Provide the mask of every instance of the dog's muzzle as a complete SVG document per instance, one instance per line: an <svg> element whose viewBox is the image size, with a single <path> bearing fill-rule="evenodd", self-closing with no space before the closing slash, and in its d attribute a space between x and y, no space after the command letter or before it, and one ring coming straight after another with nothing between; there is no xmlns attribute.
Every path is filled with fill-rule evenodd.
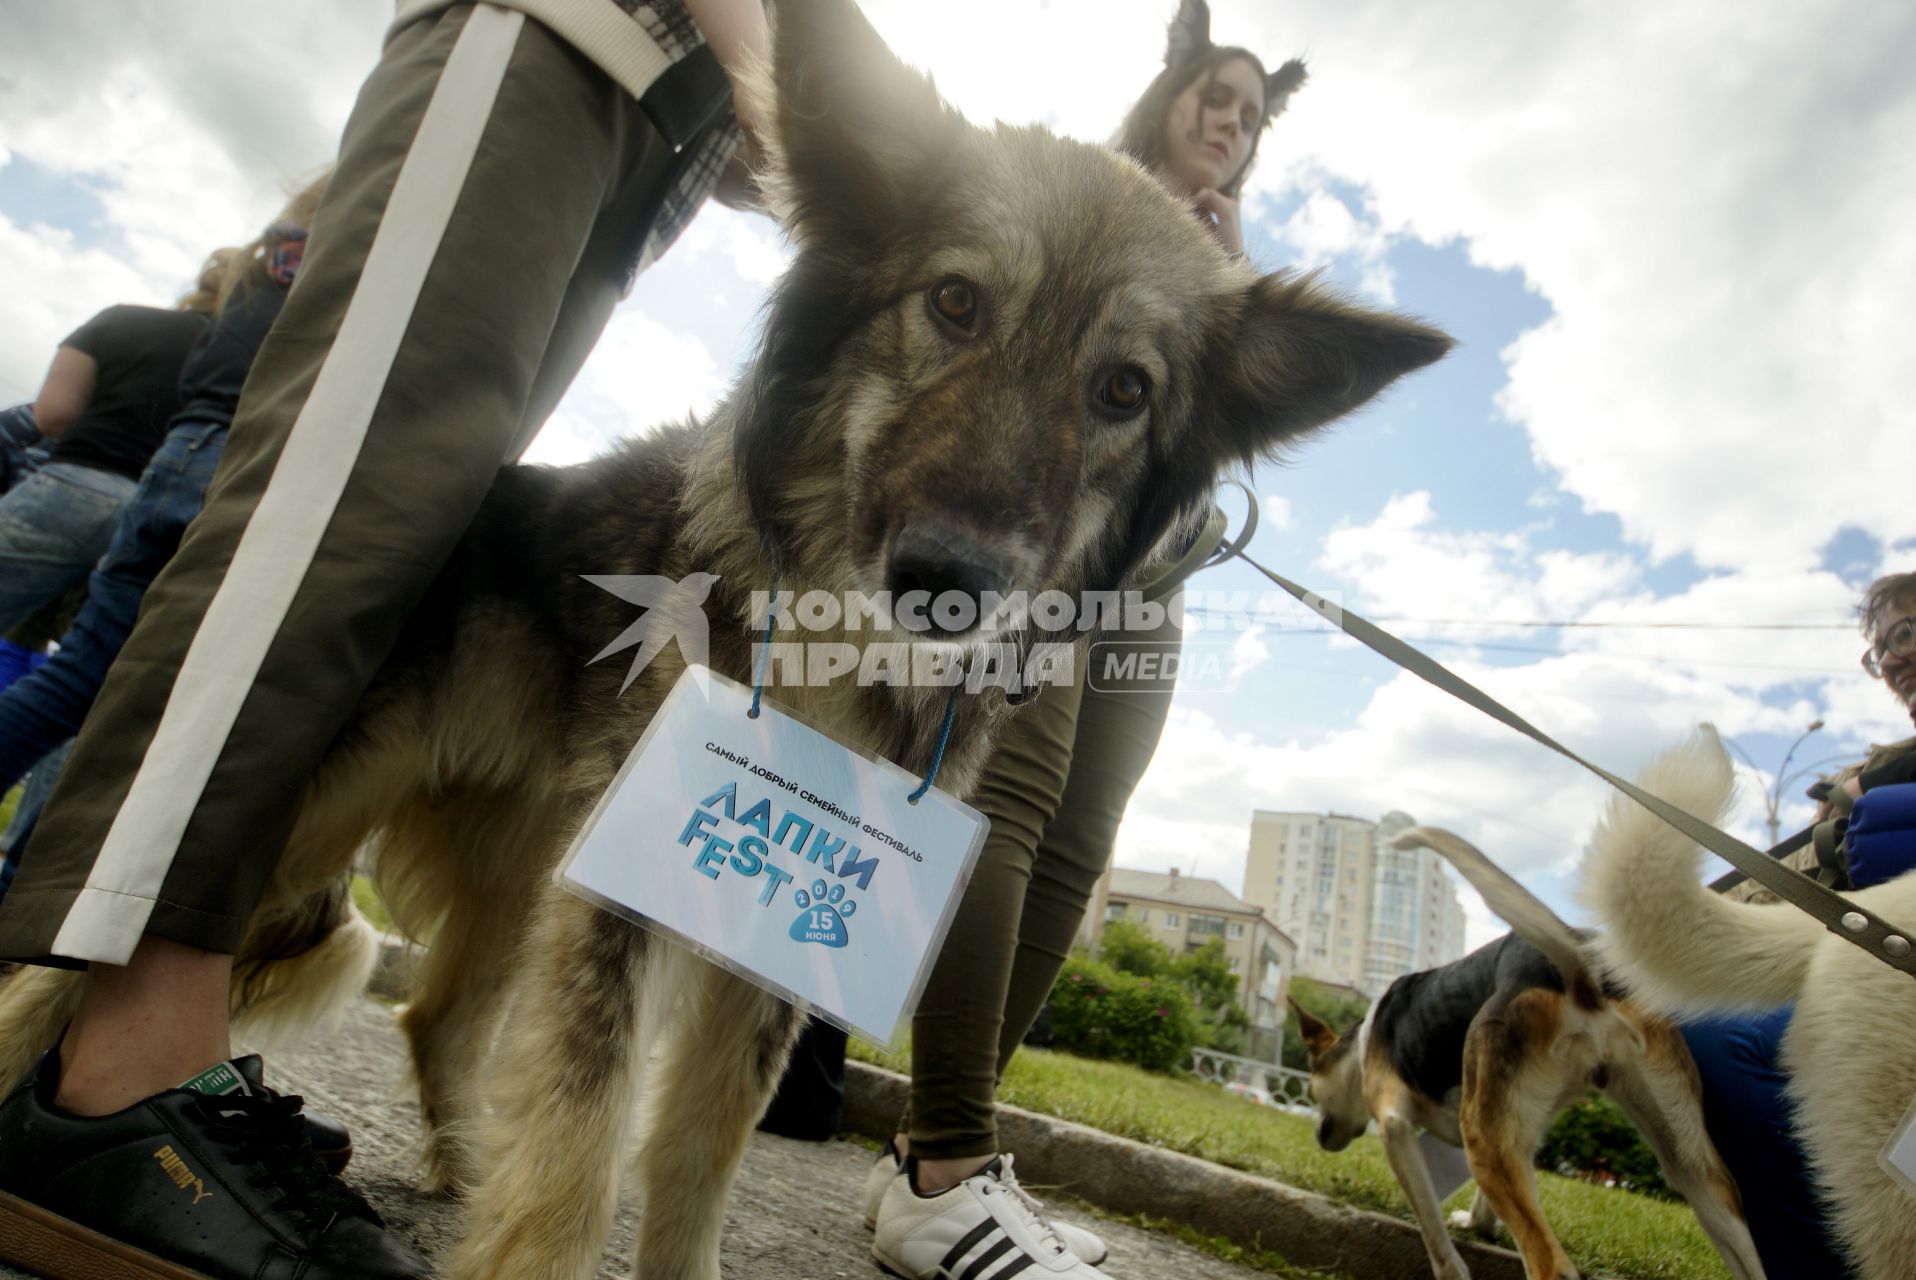
<svg viewBox="0 0 1916 1280"><path fill-rule="evenodd" d="M942 521L917 519L905 525L893 542L887 566L887 586L896 601L918 592L931 603L963 596L970 601L970 609L935 608L931 612L932 632L954 637L975 627L987 593L1004 594L1012 571L1009 558L987 547L971 535Z"/></svg>

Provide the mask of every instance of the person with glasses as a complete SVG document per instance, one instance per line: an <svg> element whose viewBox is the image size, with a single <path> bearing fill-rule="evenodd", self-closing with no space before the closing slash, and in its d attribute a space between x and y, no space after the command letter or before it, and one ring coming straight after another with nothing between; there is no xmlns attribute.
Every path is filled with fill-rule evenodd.
<svg viewBox="0 0 1916 1280"><path fill-rule="evenodd" d="M1880 679L1916 723L1916 571L1881 576L1867 588L1858 610L1862 629L1869 642L1859 661L1871 678ZM1834 773L1811 788L1811 797L1820 801L1815 820L1820 823L1847 809L1869 789L1916 781L1916 737L1873 749L1863 762Z"/></svg>
<svg viewBox="0 0 1916 1280"><path fill-rule="evenodd" d="M1738 1183L1752 1235L1768 1275L1842 1278L1857 1275L1830 1228L1792 1125L1788 1075L1779 1060L1779 1049L1794 1007L1787 1006L1764 1014L1690 1022L1682 1027L1702 1083L1705 1120L1711 1138ZM1849 814L1844 844L1849 885L1859 889L1893 879L1916 868L1916 737L1873 750L1866 760L1818 783L1810 793L1819 800L1818 823L1838 813ZM1857 613L1869 646L1862 656L1863 669L1886 686L1916 720L1916 572L1886 575L1867 587Z"/></svg>

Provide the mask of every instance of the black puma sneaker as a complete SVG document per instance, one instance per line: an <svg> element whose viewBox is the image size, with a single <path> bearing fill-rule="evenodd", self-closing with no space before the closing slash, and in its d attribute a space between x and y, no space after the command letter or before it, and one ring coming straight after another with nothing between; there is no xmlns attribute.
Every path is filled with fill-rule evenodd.
<svg viewBox="0 0 1916 1280"><path fill-rule="evenodd" d="M279 1096L262 1086L257 1056L225 1064L227 1092L206 1085L209 1074L105 1117L80 1117L53 1106L59 1071L56 1053L47 1054L29 1078L0 1104L0 1259L55 1280L424 1280L431 1272L413 1252L391 1238L367 1202L324 1170L315 1153L298 1096Z"/></svg>
<svg viewBox="0 0 1916 1280"><path fill-rule="evenodd" d="M336 1176L342 1173L350 1162L353 1148L350 1133L345 1125L332 1118L308 1111L302 1114L308 1135L315 1153L329 1174Z"/></svg>

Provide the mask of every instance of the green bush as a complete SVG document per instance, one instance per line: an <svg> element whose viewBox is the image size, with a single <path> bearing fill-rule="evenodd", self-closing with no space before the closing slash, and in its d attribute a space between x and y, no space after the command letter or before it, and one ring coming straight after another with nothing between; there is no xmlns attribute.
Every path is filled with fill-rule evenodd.
<svg viewBox="0 0 1916 1280"><path fill-rule="evenodd" d="M1536 1167L1591 1181L1615 1181L1624 1188L1664 1199L1681 1199L1666 1183L1654 1154L1614 1102L1593 1091L1558 1115L1536 1155Z"/></svg>
<svg viewBox="0 0 1916 1280"><path fill-rule="evenodd" d="M1121 919L1107 922L1100 938L1099 957L1104 963L1121 972L1155 979L1171 976L1176 959L1170 947L1157 939L1143 926L1131 920Z"/></svg>
<svg viewBox="0 0 1916 1280"><path fill-rule="evenodd" d="M1176 981L1130 973L1080 955L1069 957L1051 998L1051 1026L1054 1047L1087 1057L1119 1060L1161 1073L1185 1066L1201 1031L1193 1000Z"/></svg>
<svg viewBox="0 0 1916 1280"><path fill-rule="evenodd" d="M1108 922L1102 934L1098 958L1116 972L1171 987L1181 987L1192 1006L1195 1036L1191 1044L1235 1054L1243 1053L1251 1020L1236 1003L1239 977L1231 972L1222 940L1215 938L1181 956L1138 923L1122 919ZM1054 1007L1059 994L1054 986Z"/></svg>

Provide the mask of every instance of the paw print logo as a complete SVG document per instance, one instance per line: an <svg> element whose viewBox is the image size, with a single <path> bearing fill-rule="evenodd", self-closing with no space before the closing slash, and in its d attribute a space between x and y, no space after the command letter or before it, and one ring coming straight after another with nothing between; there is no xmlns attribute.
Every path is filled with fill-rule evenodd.
<svg viewBox="0 0 1916 1280"><path fill-rule="evenodd" d="M788 934L795 941L842 949L849 944L845 921L855 913L857 903L846 899L844 884L832 885L829 890L822 879L813 881L809 891L802 889L795 894L795 901L801 909Z"/></svg>

